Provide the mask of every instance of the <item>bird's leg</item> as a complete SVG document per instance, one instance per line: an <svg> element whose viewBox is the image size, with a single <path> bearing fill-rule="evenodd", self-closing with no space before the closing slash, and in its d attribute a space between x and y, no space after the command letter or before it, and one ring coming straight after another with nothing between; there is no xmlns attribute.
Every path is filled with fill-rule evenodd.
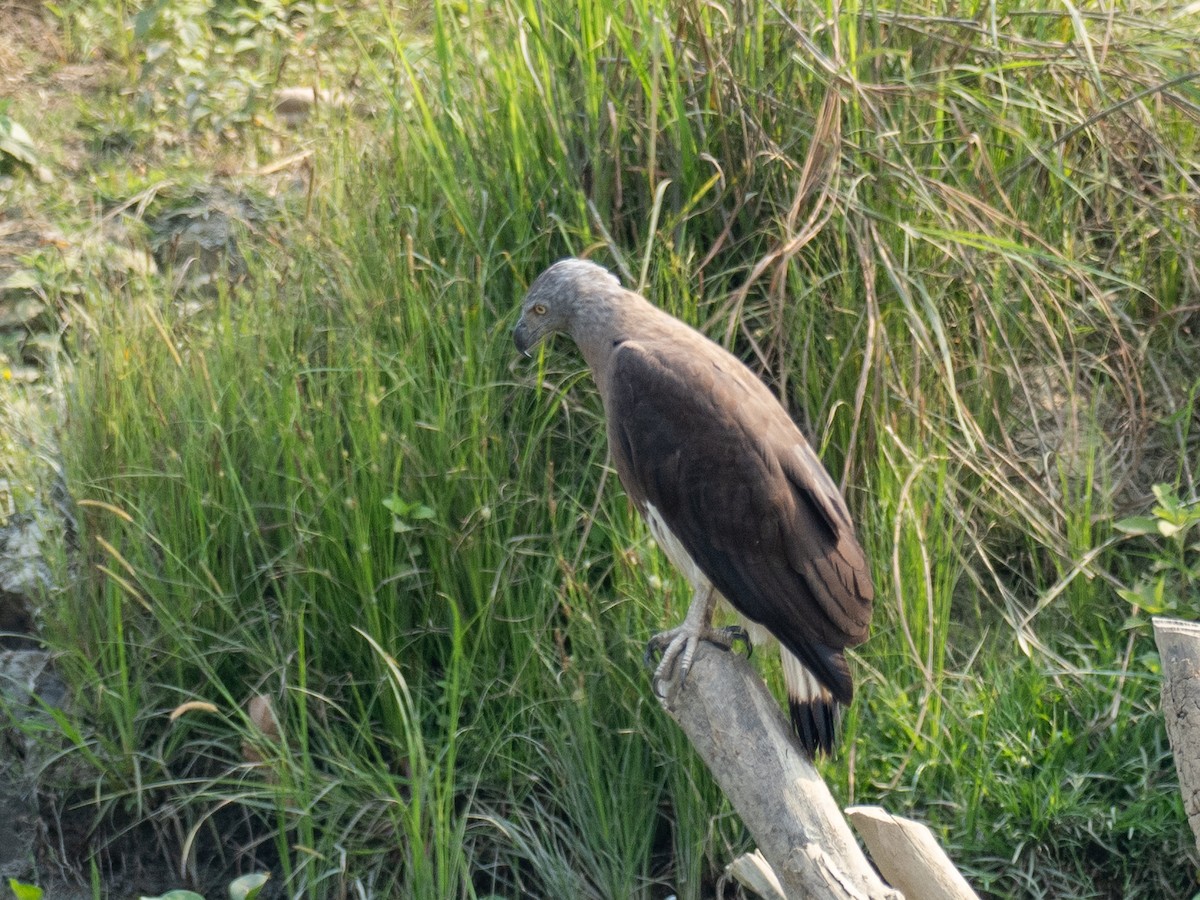
<svg viewBox="0 0 1200 900"><path fill-rule="evenodd" d="M675 687L682 686L690 669L695 652L700 640L706 640L727 649L739 640L750 646L748 636L743 628L737 627L718 629L712 628L712 618L715 604L713 586L709 584L697 590L684 620L681 625L655 635L648 642L645 655L647 665L651 664L655 653L660 651L663 655L654 672L652 682L655 692L664 698L671 679L672 670L675 669Z"/></svg>

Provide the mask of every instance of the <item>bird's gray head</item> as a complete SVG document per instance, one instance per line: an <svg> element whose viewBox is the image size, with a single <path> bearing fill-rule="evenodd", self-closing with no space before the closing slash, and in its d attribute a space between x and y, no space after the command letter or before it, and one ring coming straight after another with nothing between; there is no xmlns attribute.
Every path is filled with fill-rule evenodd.
<svg viewBox="0 0 1200 900"><path fill-rule="evenodd" d="M520 317L513 333L514 341L520 352L528 356L541 340L551 333L567 333L578 341L581 328L586 327L588 320L602 314L608 305L603 302L623 293L617 278L599 265L586 260L567 258L554 263L533 282L522 303Z"/></svg>

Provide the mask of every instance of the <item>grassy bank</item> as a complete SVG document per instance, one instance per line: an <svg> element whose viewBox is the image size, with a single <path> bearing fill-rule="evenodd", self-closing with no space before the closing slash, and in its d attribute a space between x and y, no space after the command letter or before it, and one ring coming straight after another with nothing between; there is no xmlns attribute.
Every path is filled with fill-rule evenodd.
<svg viewBox="0 0 1200 900"><path fill-rule="evenodd" d="M421 23L376 10L321 20L356 42L357 78L384 103L376 119L329 131L314 158L313 189L284 212L274 242L257 242L244 280L220 281L199 309L165 276L132 277L81 316L66 458L83 525L82 582L51 614L50 635L95 735L77 741L95 776L96 811L129 828L149 828L177 859L274 868L286 896L705 896L747 836L654 700L640 659L646 637L681 616L688 596L605 470L599 405L578 357L559 348L531 362L516 359L508 334L519 295L542 267L565 253L589 254L756 365L808 428L854 510L881 596L872 638L855 656L860 688L828 777L845 802L876 802L933 824L973 882L992 896L1191 897L1196 863L1157 706L1157 666L1142 609L1155 601L1195 613L1194 584L1179 574L1131 604L1151 557L1195 552L1115 530L1116 519L1149 509L1155 482L1195 498L1200 108L1195 18L1148 6L1119 13L1010 7L963 18L920 4L900 8L681 4L441 4ZM273 713L246 711L259 694Z"/></svg>

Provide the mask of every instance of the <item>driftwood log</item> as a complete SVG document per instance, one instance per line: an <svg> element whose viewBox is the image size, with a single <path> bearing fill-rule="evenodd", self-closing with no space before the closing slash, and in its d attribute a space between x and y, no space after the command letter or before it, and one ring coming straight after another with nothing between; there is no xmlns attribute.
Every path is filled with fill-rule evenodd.
<svg viewBox="0 0 1200 900"><path fill-rule="evenodd" d="M683 730L744 822L776 877L783 896L816 900L903 900L905 895L884 883L858 845L845 818L813 764L794 741L780 707L755 670L741 656L701 642L686 682L661 700L664 707ZM976 897L938 847L938 853L917 857L908 900L943 897L965 900ZM966 892L938 894L925 885L957 883L940 869L949 866ZM905 847L892 849L889 856L905 856ZM913 839L910 832L899 838L907 846ZM934 867L922 877L920 866Z"/></svg>
<svg viewBox="0 0 1200 900"><path fill-rule="evenodd" d="M1176 619L1154 617L1152 621L1163 670L1162 709L1178 775L1186 815L1200 850L1200 624Z"/></svg>

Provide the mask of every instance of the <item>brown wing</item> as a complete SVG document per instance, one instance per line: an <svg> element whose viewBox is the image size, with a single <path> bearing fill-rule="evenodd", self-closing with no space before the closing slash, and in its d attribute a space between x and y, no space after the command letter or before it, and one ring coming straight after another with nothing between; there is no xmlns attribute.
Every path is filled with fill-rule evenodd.
<svg viewBox="0 0 1200 900"><path fill-rule="evenodd" d="M732 357L715 348L626 342L613 352L605 391L610 443L620 478L635 502L651 502L692 558L725 598L744 616L763 625L804 663L840 702L848 703L853 691L841 649L865 640L872 609L873 587L846 508L835 486L797 428L761 382Z"/></svg>

